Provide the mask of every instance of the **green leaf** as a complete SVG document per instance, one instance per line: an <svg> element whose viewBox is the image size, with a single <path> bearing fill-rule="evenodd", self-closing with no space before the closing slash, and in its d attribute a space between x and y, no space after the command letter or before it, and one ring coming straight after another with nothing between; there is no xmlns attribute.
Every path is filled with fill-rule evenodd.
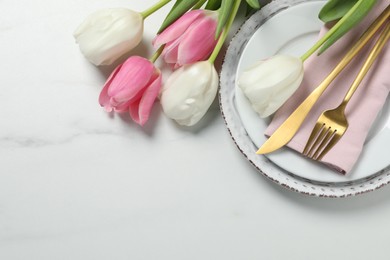
<svg viewBox="0 0 390 260"><path fill-rule="evenodd" d="M158 35L160 33L179 18L185 13L198 3L199 0L177 0L176 2L169 13L163 22L162 25L158 31Z"/></svg>
<svg viewBox="0 0 390 260"><path fill-rule="evenodd" d="M335 25L337 29L322 46L319 52L320 55L322 53L351 29L356 25L365 17L375 4L378 0L359 0L343 17L342 19L338 21Z"/></svg>
<svg viewBox="0 0 390 260"><path fill-rule="evenodd" d="M219 10L218 17L218 23L216 33L216 38L218 37L226 24L231 12L234 0L222 0L221 6Z"/></svg>
<svg viewBox="0 0 390 260"><path fill-rule="evenodd" d="M202 8L202 6L208 1L206 0L198 0L198 3L197 4L193 6L192 10L194 10Z"/></svg>
<svg viewBox="0 0 390 260"><path fill-rule="evenodd" d="M206 7L205 8L205 9L210 10L216 10L220 8L221 4L222 1L220 0L209 0L207 3Z"/></svg>
<svg viewBox="0 0 390 260"><path fill-rule="evenodd" d="M359 0L329 0L321 10L319 14L319 18L325 23L329 22L334 21L343 17L358 1Z"/></svg>
<svg viewBox="0 0 390 260"><path fill-rule="evenodd" d="M260 5L258 0L246 0L246 1L250 7L252 7L254 9L260 9Z"/></svg>

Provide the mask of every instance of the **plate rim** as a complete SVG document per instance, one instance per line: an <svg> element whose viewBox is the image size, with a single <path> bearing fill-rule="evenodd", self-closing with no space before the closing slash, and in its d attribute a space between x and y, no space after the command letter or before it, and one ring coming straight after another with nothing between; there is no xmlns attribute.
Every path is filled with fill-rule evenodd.
<svg viewBox="0 0 390 260"><path fill-rule="evenodd" d="M281 168L265 156L260 156L255 154L256 148L242 125L240 117L234 106L236 73L232 73L232 69L229 67L237 68L240 55L235 55L238 49L243 49L256 30L276 14L290 7L309 2L324 2L324 0L274 0L255 13L244 22L237 31L230 42L223 61L220 75L220 86L218 95L220 110L226 126L230 135L238 149L257 170L263 175L272 181L290 190L304 194L313 196L339 198L357 195L369 192L380 188L390 183L390 166L385 168L379 172L362 179L352 181L340 182L318 182L295 175ZM249 33L244 30L248 27L252 27Z"/></svg>

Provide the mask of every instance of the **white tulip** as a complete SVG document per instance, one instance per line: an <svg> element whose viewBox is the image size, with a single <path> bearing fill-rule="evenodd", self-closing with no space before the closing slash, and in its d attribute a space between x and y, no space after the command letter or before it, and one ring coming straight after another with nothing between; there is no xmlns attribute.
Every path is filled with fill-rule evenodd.
<svg viewBox="0 0 390 260"><path fill-rule="evenodd" d="M96 65L107 65L111 64L117 59L138 45L142 39L143 31L143 18L140 13L124 8L115 8L113 9L103 9L89 15L83 23L78 27L74 33L74 37L79 45L81 51L86 58L92 63Z"/></svg>
<svg viewBox="0 0 390 260"><path fill-rule="evenodd" d="M162 89L161 98L161 103L165 114L170 118L175 120L179 125L191 126L197 123L205 114L215 98L219 83L218 74L213 65L208 61L202 61L190 65L186 65L173 72Z"/></svg>
<svg viewBox="0 0 390 260"><path fill-rule="evenodd" d="M238 85L243 91L245 95L251 103L253 109L262 117L267 117L275 112L296 90L300 85L303 79L304 72L303 63L301 59L295 57L284 55L277 55L264 61L261 61L244 71L240 76L238 80Z"/></svg>

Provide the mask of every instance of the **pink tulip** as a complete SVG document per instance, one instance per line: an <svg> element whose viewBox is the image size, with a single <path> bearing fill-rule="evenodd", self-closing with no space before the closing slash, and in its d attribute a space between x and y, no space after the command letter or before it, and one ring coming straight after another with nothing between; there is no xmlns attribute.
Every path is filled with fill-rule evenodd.
<svg viewBox="0 0 390 260"><path fill-rule="evenodd" d="M162 82L162 78L160 70L155 67L152 62L144 58L137 56L132 56L114 70L106 82L99 98L100 105L104 107L107 112L111 112L113 110L117 112L123 112L128 111L132 119L137 123L142 126L147 122L154 102L159 93Z"/></svg>
<svg viewBox="0 0 390 260"><path fill-rule="evenodd" d="M217 41L215 36L217 25L217 12L205 10L194 10L185 14L156 37L153 42L154 47L157 48L165 43L166 45L162 54L166 63L174 65L174 69L187 64L190 64L207 59L215 47Z"/></svg>

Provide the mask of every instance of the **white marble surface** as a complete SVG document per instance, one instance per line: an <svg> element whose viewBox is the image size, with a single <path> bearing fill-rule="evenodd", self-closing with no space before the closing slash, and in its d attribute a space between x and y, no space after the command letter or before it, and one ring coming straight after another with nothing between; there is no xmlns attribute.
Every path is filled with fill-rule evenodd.
<svg viewBox="0 0 390 260"><path fill-rule="evenodd" d="M231 140L215 103L199 126L193 129L181 128L163 116L159 105L154 108L151 120L143 130L130 121L128 116L109 116L97 103L98 94L111 68L97 69L82 58L71 33L87 14L99 8L125 6L139 11L152 4L154 0L65 0L0 0L0 74L1 78L0 115L0 260L34 260L167 259L246 259L389 259L390 186L371 193L347 199L321 199L304 196L287 190L272 183L259 174L240 153ZM153 51L148 45L167 9L166 8L146 21L145 42L136 50L147 55Z"/></svg>

